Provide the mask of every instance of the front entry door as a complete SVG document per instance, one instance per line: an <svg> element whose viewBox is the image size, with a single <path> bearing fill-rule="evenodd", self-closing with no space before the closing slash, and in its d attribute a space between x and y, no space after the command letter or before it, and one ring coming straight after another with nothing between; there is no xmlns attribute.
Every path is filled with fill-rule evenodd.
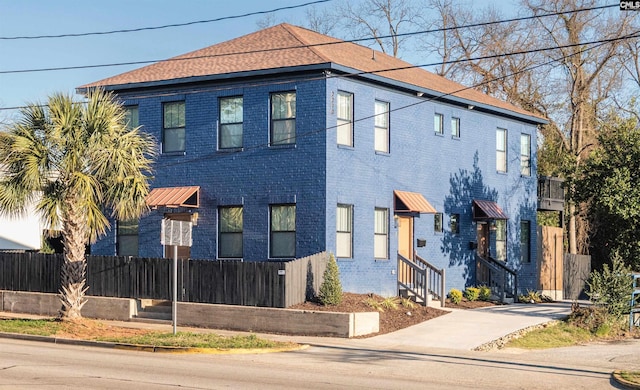
<svg viewBox="0 0 640 390"><path fill-rule="evenodd" d="M413 250L414 252L413 243L413 217L397 216L398 230L398 253L402 256L408 259L413 261Z"/></svg>
<svg viewBox="0 0 640 390"><path fill-rule="evenodd" d="M489 223L483 223L477 222L477 252L478 256L485 258L489 257Z"/></svg>

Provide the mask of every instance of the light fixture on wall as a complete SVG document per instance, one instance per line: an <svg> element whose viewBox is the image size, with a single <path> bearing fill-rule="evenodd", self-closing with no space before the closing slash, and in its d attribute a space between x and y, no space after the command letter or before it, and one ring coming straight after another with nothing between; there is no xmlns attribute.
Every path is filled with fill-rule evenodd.
<svg viewBox="0 0 640 390"><path fill-rule="evenodd" d="M422 92L418 92L415 94L419 97L425 96L424 95L424 93Z"/></svg>
<svg viewBox="0 0 640 390"><path fill-rule="evenodd" d="M394 228L397 228L398 226L398 215L395 215L393 216L394 220Z"/></svg>
<svg viewBox="0 0 640 390"><path fill-rule="evenodd" d="M476 107L473 105L468 105L468 107L466 107L470 110L472 110Z"/></svg>

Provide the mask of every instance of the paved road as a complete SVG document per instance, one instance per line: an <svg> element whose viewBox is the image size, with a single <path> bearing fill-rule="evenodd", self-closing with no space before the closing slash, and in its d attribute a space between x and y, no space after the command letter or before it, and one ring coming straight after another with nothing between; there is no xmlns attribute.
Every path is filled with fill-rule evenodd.
<svg viewBox="0 0 640 390"><path fill-rule="evenodd" d="M246 389L325 389L329 388L394 389L422 388L437 389L598 389L615 388L610 379L610 373L615 369L640 369L640 340L614 344L599 344L542 351L505 350L490 352L481 352L402 346L387 350L374 350L356 346L316 346L300 351L283 353L231 355L175 355L113 350L5 339L0 339L0 389L28 389L35 388L58 389L173 389L178 387L188 389L218 389L223 388Z"/></svg>

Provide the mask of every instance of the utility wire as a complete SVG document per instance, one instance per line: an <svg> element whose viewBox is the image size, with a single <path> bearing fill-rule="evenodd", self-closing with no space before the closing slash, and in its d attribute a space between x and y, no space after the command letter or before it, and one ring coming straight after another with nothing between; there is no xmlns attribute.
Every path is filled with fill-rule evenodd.
<svg viewBox="0 0 640 390"><path fill-rule="evenodd" d="M588 51L615 41L640 37L640 31L635 32L621 37L587 43L568 45L565 47L572 47L583 46L593 44L594 46L584 48L574 53L568 54L557 58L553 58L543 63L537 64L515 72L478 83L468 87L464 87L454 91L423 99L414 103L395 108L383 113L366 116L353 120L352 123L356 123L374 118L378 115L383 115L438 100L467 90L474 89L487 84L514 76L521 73L529 72L534 70L554 63L563 61L573 56L588 52ZM182 159L173 163L165 163L161 165L165 168L187 164L202 160L211 160L215 159L235 156L239 153L246 153L273 146L269 142L245 147L239 150L227 151L216 150L206 155ZM337 125L327 127L296 134L295 136L296 140L302 138L311 136L337 128ZM342 75L331 75L327 77L346 77ZM318 78L310 78L302 81L311 81Z"/></svg>
<svg viewBox="0 0 640 390"><path fill-rule="evenodd" d="M286 10L306 7L308 6L333 1L331 0L318 0L296 5L277 8L269 10L252 12L239 15L227 16L213 19L194 21L182 23L171 24L156 26L125 29L95 32L75 33L71 33L55 35L19 36L0 37L0 40L25 40L46 39L57 38L78 37L115 34L136 32L163 29L209 23L227 20L237 19L246 17L271 13Z"/></svg>
<svg viewBox="0 0 640 390"><path fill-rule="evenodd" d="M451 64L476 61L490 59L548 51L576 47L595 45L572 55L580 53L608 43L640 37L640 30L636 32L620 37L556 46L518 51L456 60L442 61L431 63L416 65L409 65L401 67L389 68L381 69L373 71L363 71L346 74L332 74L327 76L289 79L276 81L258 82L250 84L243 84L244 88L273 85L286 84L301 81L312 81L327 78L344 78L361 76L418 68L424 68L444 64ZM152 95L135 95L127 96L127 99L143 99L149 97L184 95L195 94L219 91L229 89L236 89L237 85L236 86L222 87L204 88L192 91L188 91L161 93L156 93ZM14 107L0 107L0 111L28 108L28 106L16 106ZM476 87L475 86L461 89L461 91ZM549 63L556 62L555 60L551 60ZM496 80L491 80L484 83L488 83ZM564 57L567 59L570 55ZM521 72L517 72L513 75L520 73ZM44 107L46 104L40 106ZM477 85L483 85L483 83Z"/></svg>
<svg viewBox="0 0 640 390"><path fill-rule="evenodd" d="M0 74L13 74L43 72L54 71L88 69L96 68L151 64L161 62L186 61L201 59L250 54L264 53L303 48L309 48L342 44L347 43L355 43L395 37L426 34L466 28L479 27L511 22L528 20L571 13L582 12L613 7L614 5L603 6L563 12L558 12L497 21L479 23L454 27L450 27L406 33L367 38L362 38L347 40L341 40L307 45L287 46L287 47L231 52L227 53L164 59L133 61L103 64L85 65L43 68L8 70L0 70Z"/></svg>

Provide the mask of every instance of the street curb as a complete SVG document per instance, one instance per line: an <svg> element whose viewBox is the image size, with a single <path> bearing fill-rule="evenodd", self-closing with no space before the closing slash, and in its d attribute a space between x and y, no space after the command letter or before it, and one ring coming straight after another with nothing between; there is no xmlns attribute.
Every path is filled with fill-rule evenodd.
<svg viewBox="0 0 640 390"><path fill-rule="evenodd" d="M640 390L640 384L633 382L628 381L621 376L622 371L620 370L615 370L611 375L613 380L625 388L635 390Z"/></svg>
<svg viewBox="0 0 640 390"><path fill-rule="evenodd" d="M202 348L183 347L161 346L144 345L120 343L100 341L72 339L46 336L0 332L0 338L53 343L63 345L70 345L134 351L158 353L191 354L255 354L285 352L296 351L305 349L310 346L305 344L300 344L290 348L273 348L251 349L224 349Z"/></svg>

